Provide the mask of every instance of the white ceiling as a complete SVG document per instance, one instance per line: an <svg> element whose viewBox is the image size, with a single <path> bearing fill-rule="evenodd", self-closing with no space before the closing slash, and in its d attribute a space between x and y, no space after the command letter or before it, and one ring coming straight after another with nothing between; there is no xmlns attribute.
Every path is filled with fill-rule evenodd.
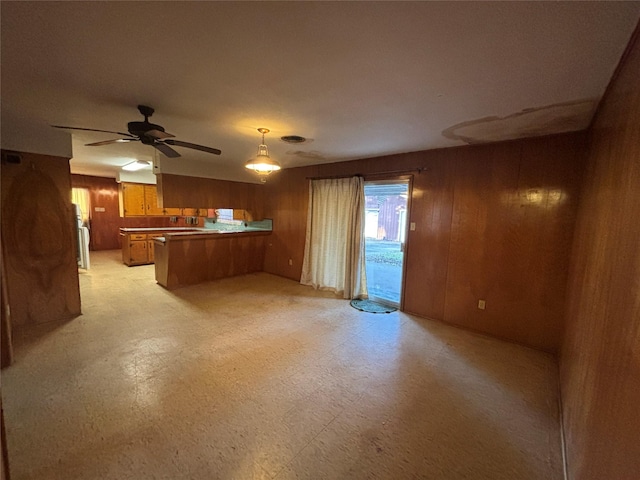
<svg viewBox="0 0 640 480"><path fill-rule="evenodd" d="M245 181L258 181L242 166L256 151L260 138L256 128L265 127L273 131L265 138L273 158L290 167L582 129L587 126L640 16L640 2L154 2L1 2L2 122L21 121L125 131L127 122L142 119L135 106L146 103L157 110L151 121L163 126L180 140L222 149L221 157L179 148L182 158L162 160L163 171ZM112 176L130 158L153 160L155 149L138 143L88 147L83 144L117 137L104 133L73 132L72 172ZM302 135L311 141L291 146L278 139L283 135Z"/></svg>

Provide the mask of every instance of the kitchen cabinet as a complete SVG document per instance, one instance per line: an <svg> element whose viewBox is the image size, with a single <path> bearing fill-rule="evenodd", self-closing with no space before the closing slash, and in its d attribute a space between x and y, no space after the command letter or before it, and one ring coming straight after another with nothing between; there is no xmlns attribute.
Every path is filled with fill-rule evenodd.
<svg viewBox="0 0 640 480"><path fill-rule="evenodd" d="M208 215L208 209L206 208L182 208L182 215L186 217L204 217Z"/></svg>
<svg viewBox="0 0 640 480"><path fill-rule="evenodd" d="M139 230L126 228L120 230L120 235L122 242L122 259L123 263L129 266L152 264L155 262L155 257L154 238L161 237L166 233L164 229L143 228ZM187 231L193 231L194 229L176 227L167 229L170 231L182 232Z"/></svg>
<svg viewBox="0 0 640 480"><path fill-rule="evenodd" d="M123 263L130 266L135 265L141 265L151 263L149 260L149 240L147 234L133 233L128 234L121 234L123 238L122 241L122 255Z"/></svg>
<svg viewBox="0 0 640 480"><path fill-rule="evenodd" d="M164 208L158 207L158 202L157 187L153 185L130 183L120 183L120 217L150 216L180 216L182 213L180 208Z"/></svg>
<svg viewBox="0 0 640 480"><path fill-rule="evenodd" d="M162 208L158 207L157 189L155 185L144 185L145 212L144 214L148 216L161 216L165 214Z"/></svg>
<svg viewBox="0 0 640 480"><path fill-rule="evenodd" d="M147 263L151 264L155 262L154 238L162 236L161 234L156 233L154 234L148 234L147 237Z"/></svg>
<svg viewBox="0 0 640 480"><path fill-rule="evenodd" d="M120 216L145 216L145 185L141 184L121 183L120 186Z"/></svg>
<svg viewBox="0 0 640 480"><path fill-rule="evenodd" d="M163 211L163 215L170 216L178 216L182 215L182 209L180 208L164 208Z"/></svg>

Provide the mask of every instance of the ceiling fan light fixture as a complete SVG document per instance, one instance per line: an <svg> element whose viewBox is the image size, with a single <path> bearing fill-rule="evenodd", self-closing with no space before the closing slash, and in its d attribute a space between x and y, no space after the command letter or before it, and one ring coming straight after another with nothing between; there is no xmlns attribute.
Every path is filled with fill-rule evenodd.
<svg viewBox="0 0 640 480"><path fill-rule="evenodd" d="M137 160L123 166L121 170L130 171L138 171L146 168L151 167L151 163L149 161Z"/></svg>
<svg viewBox="0 0 640 480"><path fill-rule="evenodd" d="M259 128L258 130L262 135L262 142L258 147L258 151L256 157L249 160L245 163L245 167L262 176L266 176L273 172L281 169L280 163L270 158L267 145L265 144L264 135L271 130L264 128Z"/></svg>

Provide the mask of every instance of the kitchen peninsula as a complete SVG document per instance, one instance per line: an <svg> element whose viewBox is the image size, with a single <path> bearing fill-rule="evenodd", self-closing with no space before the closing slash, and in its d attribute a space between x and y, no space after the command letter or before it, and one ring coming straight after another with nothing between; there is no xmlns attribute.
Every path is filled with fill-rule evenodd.
<svg viewBox="0 0 640 480"><path fill-rule="evenodd" d="M168 289L200 283L226 277L262 271L267 240L271 232L271 228L235 231L203 229L189 232L166 232L163 236L154 238L156 282Z"/></svg>

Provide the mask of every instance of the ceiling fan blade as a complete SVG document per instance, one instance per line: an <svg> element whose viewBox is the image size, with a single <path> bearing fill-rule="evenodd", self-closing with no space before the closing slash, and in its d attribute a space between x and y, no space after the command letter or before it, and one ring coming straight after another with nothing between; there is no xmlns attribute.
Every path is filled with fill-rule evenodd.
<svg viewBox="0 0 640 480"><path fill-rule="evenodd" d="M128 133L102 130L98 129L94 129L77 127L62 126L54 125L50 125L54 128L67 129L78 130L89 131L100 132L117 134L123 136L125 136L133 138L138 138Z"/></svg>
<svg viewBox="0 0 640 480"><path fill-rule="evenodd" d="M176 151L167 145L163 143L157 142L152 145L152 146L161 152L168 157L173 158L180 157L181 155Z"/></svg>
<svg viewBox="0 0 640 480"><path fill-rule="evenodd" d="M140 140L136 138L122 138L120 139L116 139L104 141L85 144L85 146L99 146L111 144L116 143L124 143L138 141Z"/></svg>
<svg viewBox="0 0 640 480"><path fill-rule="evenodd" d="M221 150L213 148L177 140L168 139L163 142L170 145L182 147L189 148L205 152L217 155L221 155Z"/></svg>
<svg viewBox="0 0 640 480"><path fill-rule="evenodd" d="M152 137L156 139L163 139L175 137L175 135L159 130L154 129L146 132L145 131L145 135Z"/></svg>

